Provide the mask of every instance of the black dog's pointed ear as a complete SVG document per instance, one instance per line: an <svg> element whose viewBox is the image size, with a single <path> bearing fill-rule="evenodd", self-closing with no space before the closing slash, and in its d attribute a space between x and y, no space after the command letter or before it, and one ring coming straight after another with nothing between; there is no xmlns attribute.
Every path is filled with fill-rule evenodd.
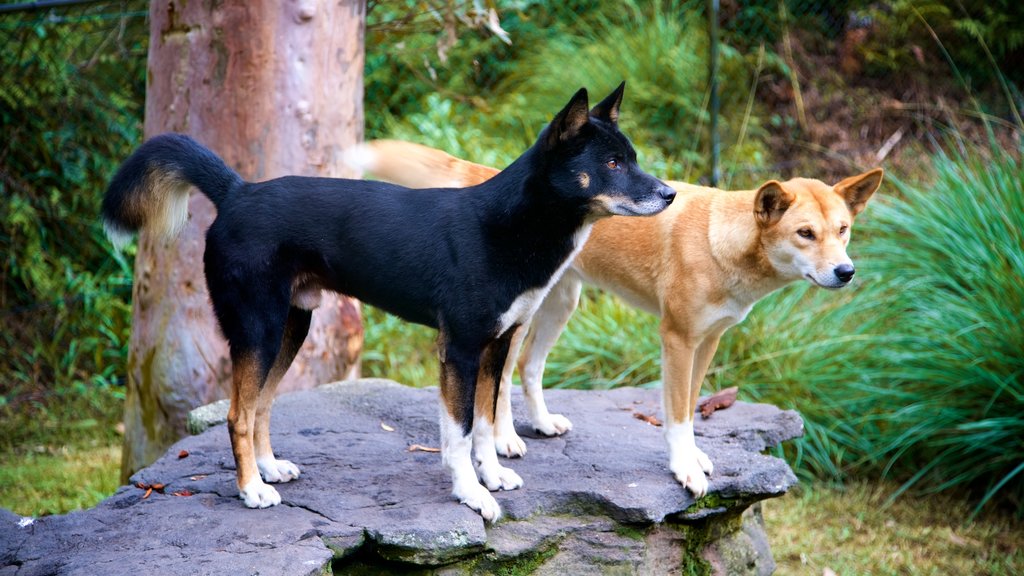
<svg viewBox="0 0 1024 576"><path fill-rule="evenodd" d="M549 126L546 143L549 148L556 146L560 141L564 141L576 135L579 131L588 121L588 96L586 88L580 88L566 106L558 113Z"/></svg>
<svg viewBox="0 0 1024 576"><path fill-rule="evenodd" d="M598 104L593 107L590 112L590 116L616 124L619 116L619 109L622 101L625 84L624 80L613 92Z"/></svg>

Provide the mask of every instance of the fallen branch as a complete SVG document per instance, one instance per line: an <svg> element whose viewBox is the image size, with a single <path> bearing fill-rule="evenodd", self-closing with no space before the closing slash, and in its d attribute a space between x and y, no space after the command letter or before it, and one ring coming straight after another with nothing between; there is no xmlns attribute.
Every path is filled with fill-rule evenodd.
<svg viewBox="0 0 1024 576"><path fill-rule="evenodd" d="M698 407L703 418L709 418L714 411L727 408L733 404L736 400L738 391L738 387L734 386L722 390L712 395L699 403Z"/></svg>

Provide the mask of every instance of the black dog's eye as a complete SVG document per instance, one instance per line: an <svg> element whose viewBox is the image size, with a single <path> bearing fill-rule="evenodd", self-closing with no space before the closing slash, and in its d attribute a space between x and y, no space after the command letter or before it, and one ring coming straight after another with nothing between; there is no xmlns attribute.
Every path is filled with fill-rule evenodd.
<svg viewBox="0 0 1024 576"><path fill-rule="evenodd" d="M619 170L620 168L618 161L614 159L612 159L606 162L606 166L611 170Z"/></svg>
<svg viewBox="0 0 1024 576"><path fill-rule="evenodd" d="M814 232L812 230L804 228L805 229L800 229L796 232L800 237L811 240L815 238Z"/></svg>

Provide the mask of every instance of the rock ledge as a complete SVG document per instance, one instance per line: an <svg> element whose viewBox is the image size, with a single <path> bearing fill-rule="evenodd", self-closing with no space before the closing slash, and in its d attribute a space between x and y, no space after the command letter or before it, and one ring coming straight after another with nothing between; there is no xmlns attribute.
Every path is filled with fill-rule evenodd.
<svg viewBox="0 0 1024 576"><path fill-rule="evenodd" d="M661 430L633 416L659 413L660 391L628 388L605 391L547 390L548 402L572 418L575 429L563 437L542 440L525 429L525 416L517 411L517 427L529 446L526 458L503 462L524 477L524 488L495 494L506 516L499 524L487 527L477 514L449 499L449 484L437 453L407 450L411 445L439 446L437 388L415 389L386 380L366 379L331 384L281 396L275 404L272 431L278 456L297 462L303 473L298 480L278 486L283 505L265 510L248 510L238 498L224 416L227 404L206 406L192 413L190 429L200 434L181 440L161 458L93 509L35 520L31 523L0 509L0 576L61 573L260 574L300 575L394 571L446 574L561 574L595 570L642 574L687 571L695 573L768 574L774 569L756 502L783 494L797 481L785 462L762 452L802 433L802 421L795 412L741 402L695 424L699 444L716 464L709 495L697 503L669 474ZM136 483L166 485L146 499ZM521 406L517 388L513 403Z"/></svg>

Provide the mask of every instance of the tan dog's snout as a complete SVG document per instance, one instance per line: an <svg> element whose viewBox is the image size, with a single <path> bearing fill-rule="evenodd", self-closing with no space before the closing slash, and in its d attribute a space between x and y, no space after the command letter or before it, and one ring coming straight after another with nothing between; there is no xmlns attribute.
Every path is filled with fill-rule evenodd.
<svg viewBox="0 0 1024 576"><path fill-rule="evenodd" d="M850 282L855 274L855 267L850 263L843 263L834 268L833 272L836 277L841 283L846 284Z"/></svg>

